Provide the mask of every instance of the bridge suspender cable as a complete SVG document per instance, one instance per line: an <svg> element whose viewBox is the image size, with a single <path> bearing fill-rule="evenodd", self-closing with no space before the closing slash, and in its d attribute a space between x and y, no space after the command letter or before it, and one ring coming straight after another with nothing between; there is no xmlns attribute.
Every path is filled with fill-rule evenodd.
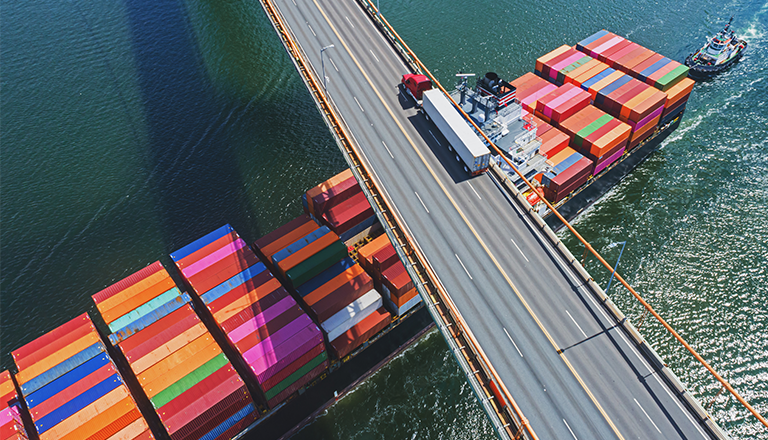
<svg viewBox="0 0 768 440"><path fill-rule="evenodd" d="M765 426L768 427L768 421L756 410L720 375L698 354L696 350L687 343L621 276L616 272L615 277L665 328L679 342L746 408ZM416 64L451 101L468 122L477 130L494 150L515 172L525 183L528 187L535 191L534 185L522 175L514 164L504 156L502 152L483 132L474 122L455 102L439 82L413 52L397 33L394 29L378 11L370 0L363 0L368 2L370 7L377 12L377 17L389 30ZM614 269L570 224L554 207L545 197L540 198L552 212L597 259L604 266L610 270Z"/></svg>

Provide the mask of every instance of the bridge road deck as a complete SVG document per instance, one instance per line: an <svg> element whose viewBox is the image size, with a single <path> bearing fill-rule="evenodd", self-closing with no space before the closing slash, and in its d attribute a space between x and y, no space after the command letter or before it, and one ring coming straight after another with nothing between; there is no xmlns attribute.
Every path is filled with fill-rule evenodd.
<svg viewBox="0 0 768 440"><path fill-rule="evenodd" d="M358 4L352 0L277 0L275 4L320 78L320 48L334 43L335 47L324 52L327 93L336 105L375 175L378 185L393 205L465 319L480 345L541 439L676 438L712 438L637 350L634 343L602 307L514 200L506 195L489 172L470 179L446 146L441 134L398 92L397 83L408 69Z"/></svg>

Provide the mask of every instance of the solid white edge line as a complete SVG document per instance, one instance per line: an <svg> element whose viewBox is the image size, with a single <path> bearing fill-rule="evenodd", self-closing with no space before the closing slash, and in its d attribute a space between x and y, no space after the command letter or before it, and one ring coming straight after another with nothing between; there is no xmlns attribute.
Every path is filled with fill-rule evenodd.
<svg viewBox="0 0 768 440"><path fill-rule="evenodd" d="M576 321L568 311L569 310L565 310L568 315L573 322L576 326L581 332L586 339L588 336L586 334Z"/></svg>
<svg viewBox="0 0 768 440"><path fill-rule="evenodd" d="M472 280L473 280L472 276L470 274L457 254L455 254L456 257L459 262L467 274L471 281Z"/></svg>
<svg viewBox="0 0 768 440"><path fill-rule="evenodd" d="M508 332L506 328L502 328L509 339L511 341L521 357L524 357L517 345L513 339Z"/></svg>
<svg viewBox="0 0 768 440"><path fill-rule="evenodd" d="M393 155L387 146L384 142L383 140L382 143L385 148L389 154L392 159L394 159L394 156Z"/></svg>
<svg viewBox="0 0 768 440"><path fill-rule="evenodd" d="M362 112L365 112L360 103L354 95L353 98L359 107Z"/></svg>
<svg viewBox="0 0 768 440"><path fill-rule="evenodd" d="M439 140L438 140L430 129L428 129L428 130L430 134L438 145L441 146L442 146Z"/></svg>
<svg viewBox="0 0 768 440"><path fill-rule="evenodd" d="M565 419L563 419L563 421L569 431L575 440L579 440L578 439L574 433Z"/></svg>
<svg viewBox="0 0 768 440"><path fill-rule="evenodd" d="M510 240L515 246L527 262L530 262L521 249L511 237Z"/></svg>
<svg viewBox="0 0 768 440"><path fill-rule="evenodd" d="M470 187L476 195L478 198L478 199L482 200L482 198L472 185L470 182L467 182Z"/></svg>
<svg viewBox="0 0 768 440"><path fill-rule="evenodd" d="M421 198L420 197L417 192L414 192L414 193L417 197L428 214L429 214L429 210L428 209Z"/></svg>
<svg viewBox="0 0 768 440"><path fill-rule="evenodd" d="M661 431L641 405L639 403L636 399L633 398L633 399L638 406L643 412L656 429L661 435Z"/></svg>

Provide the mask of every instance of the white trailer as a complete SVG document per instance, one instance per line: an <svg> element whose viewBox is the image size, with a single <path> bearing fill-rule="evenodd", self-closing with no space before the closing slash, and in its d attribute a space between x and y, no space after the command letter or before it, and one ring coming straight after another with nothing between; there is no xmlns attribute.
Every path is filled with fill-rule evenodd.
<svg viewBox="0 0 768 440"><path fill-rule="evenodd" d="M488 148L465 119L443 93L438 89L423 91L423 98L422 107L427 119L432 121L449 143L460 159L464 162L466 171L472 175L476 175L487 170L491 154Z"/></svg>

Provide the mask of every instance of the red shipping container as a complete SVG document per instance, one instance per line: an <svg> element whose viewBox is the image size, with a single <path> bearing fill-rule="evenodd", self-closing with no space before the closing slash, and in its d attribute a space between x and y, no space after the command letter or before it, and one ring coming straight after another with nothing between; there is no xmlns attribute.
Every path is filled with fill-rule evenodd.
<svg viewBox="0 0 768 440"><path fill-rule="evenodd" d="M337 234L342 234L363 221L371 217L374 213L364 193L360 192L343 202L330 208L322 215L323 221L326 224Z"/></svg>
<svg viewBox="0 0 768 440"><path fill-rule="evenodd" d="M629 73L633 77L637 78L640 72L644 71L644 70L665 58L664 56L654 52L651 56L634 66Z"/></svg>
<svg viewBox="0 0 768 440"><path fill-rule="evenodd" d="M262 271L262 272L226 293L208 304L206 305L213 315L214 314L228 305L240 298L255 290L269 282L275 280L274 275L267 270Z"/></svg>
<svg viewBox="0 0 768 440"><path fill-rule="evenodd" d="M385 295L386 293L398 296L401 296L414 287L413 282L407 272L402 262L397 262L390 268L382 273L382 284Z"/></svg>
<svg viewBox="0 0 768 440"><path fill-rule="evenodd" d="M642 48L637 43L631 42L620 50L614 52L609 56L607 57L609 61L608 64L613 68L619 70L618 67L617 62L622 59L626 56Z"/></svg>
<svg viewBox="0 0 768 440"><path fill-rule="evenodd" d="M248 248L244 248L227 257L226 257L207 268L186 279L199 295L203 294L237 274L259 262L259 260L253 252Z"/></svg>
<svg viewBox="0 0 768 440"><path fill-rule="evenodd" d="M354 176L352 176L337 185L313 197L314 213L315 217L320 217L329 209L341 203L358 194L362 193L362 190Z"/></svg>
<svg viewBox="0 0 768 440"><path fill-rule="evenodd" d="M181 259L175 262L176 266L181 269L185 268L193 264L225 246L235 242L240 238L238 234L233 231L201 248Z"/></svg>
<svg viewBox="0 0 768 440"><path fill-rule="evenodd" d="M373 271L377 278L380 277L382 272L390 267L398 261L400 260L393 246L389 245L384 248L375 254L374 255L372 261Z"/></svg>
<svg viewBox="0 0 768 440"><path fill-rule="evenodd" d="M183 411L177 415L170 424L181 427L170 434L173 440L196 440L201 438L208 432L222 423L237 412L252 402L252 400L245 385L225 397L202 413L197 413L189 410Z"/></svg>
<svg viewBox="0 0 768 440"><path fill-rule="evenodd" d="M144 329L136 333L129 338L119 343L120 349L129 360L140 358L189 328L199 321L193 309L187 304L170 313Z"/></svg>
<svg viewBox="0 0 768 440"><path fill-rule="evenodd" d="M288 310L271 320L253 332L234 343L240 353L244 353L251 348L260 343L265 339L281 329L286 325L304 315L303 311L297 304Z"/></svg>
<svg viewBox="0 0 768 440"><path fill-rule="evenodd" d="M355 349L387 326L391 321L391 317L384 307L381 307L343 334L330 342L330 347L335 356L340 359L347 355Z"/></svg>
<svg viewBox="0 0 768 440"><path fill-rule="evenodd" d="M76 318L39 337L31 342L11 352L19 371L23 370L43 359L56 351L66 345L61 345L61 341L72 339L67 344L90 332L96 330L86 312ZM79 330L77 337L67 336ZM87 327L87 331L82 331L80 327Z"/></svg>
<svg viewBox="0 0 768 440"><path fill-rule="evenodd" d="M312 305L311 309L317 318L318 322L322 323L329 318L369 291L373 289L373 281L367 274L363 273L351 281L343 285Z"/></svg>
<svg viewBox="0 0 768 440"><path fill-rule="evenodd" d="M41 402L34 407L29 409L30 414L34 421L38 421L55 410L63 406L76 397L80 395L94 385L97 384L115 374L115 369L112 363L110 362L56 394Z"/></svg>
<svg viewBox="0 0 768 440"><path fill-rule="evenodd" d="M270 408L274 408L313 380L325 371L328 367L328 362L327 360L322 363L303 376L280 393L268 401L267 403Z"/></svg>
<svg viewBox="0 0 768 440"><path fill-rule="evenodd" d="M166 421L170 420L176 415L188 408L194 412L201 413L221 399L221 395L225 396L231 393L231 392L245 385L230 363L227 363L216 371L178 396L156 411L161 420L169 431L178 429L176 426L167 426Z"/></svg>
<svg viewBox="0 0 768 440"><path fill-rule="evenodd" d="M286 297L289 293L283 288L279 288L268 295L251 304L251 305L224 321L219 323L220 328L227 334L251 319L260 314Z"/></svg>
<svg viewBox="0 0 768 440"><path fill-rule="evenodd" d="M265 382L270 378L278 374L295 360L299 358L303 354L310 350L315 346L320 345L324 346L323 334L319 330L310 338L306 340L298 346L294 347L289 346L286 348L294 348L284 355L276 362L257 374L252 370L253 375L256 376L256 382L261 383ZM276 347L277 351L281 349Z"/></svg>
<svg viewBox="0 0 768 440"><path fill-rule="evenodd" d="M624 40L607 49L601 54L598 57L599 60L611 66L613 62L609 59L612 55L622 50L631 44L634 44L628 40Z"/></svg>
<svg viewBox="0 0 768 440"><path fill-rule="evenodd" d="M324 352L324 344L317 344L311 348L294 361L277 372L277 373L270 377L262 383L260 383L261 389L265 392L275 386L305 365L310 361Z"/></svg>
<svg viewBox="0 0 768 440"><path fill-rule="evenodd" d="M567 148L570 139L568 135L557 129L552 129L540 136L542 144L538 152L548 158L551 158L558 153L562 151L566 146Z"/></svg>
<svg viewBox="0 0 768 440"><path fill-rule="evenodd" d="M271 257L277 252L294 242L295 240L308 234L319 227L308 215L304 214L260 238L254 242L254 249L261 260L267 262L271 262ZM294 239L292 238L296 235L299 235Z"/></svg>
<svg viewBox="0 0 768 440"><path fill-rule="evenodd" d="M164 269L160 261L156 261L148 266L91 296L97 304L148 277Z"/></svg>

